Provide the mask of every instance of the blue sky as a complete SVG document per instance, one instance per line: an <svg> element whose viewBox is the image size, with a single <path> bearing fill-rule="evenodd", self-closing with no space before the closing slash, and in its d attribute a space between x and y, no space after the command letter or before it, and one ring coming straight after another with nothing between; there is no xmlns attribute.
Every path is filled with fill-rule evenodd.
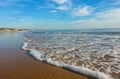
<svg viewBox="0 0 120 79"><path fill-rule="evenodd" d="M120 28L120 0L0 0L0 27L10 27L25 28L44 29L80 29L99 28Z"/></svg>

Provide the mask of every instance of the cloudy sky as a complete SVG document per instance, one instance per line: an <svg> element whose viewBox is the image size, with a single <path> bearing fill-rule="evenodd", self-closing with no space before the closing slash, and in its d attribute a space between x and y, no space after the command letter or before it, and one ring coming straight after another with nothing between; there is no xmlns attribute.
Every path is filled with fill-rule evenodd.
<svg viewBox="0 0 120 79"><path fill-rule="evenodd" d="M0 0L0 27L13 27L26 28L45 29L79 29L98 28L120 28L120 0Z"/></svg>

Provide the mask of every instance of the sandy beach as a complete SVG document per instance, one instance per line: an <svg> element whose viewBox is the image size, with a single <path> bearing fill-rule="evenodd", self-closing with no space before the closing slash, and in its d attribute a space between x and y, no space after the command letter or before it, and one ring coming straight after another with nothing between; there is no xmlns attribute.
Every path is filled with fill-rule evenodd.
<svg viewBox="0 0 120 79"><path fill-rule="evenodd" d="M16 33L12 32L14 33L0 33L0 79L90 79L85 76L78 74L62 68L50 65L40 61L35 60L26 53L28 52L20 49L20 48L22 45L24 41L23 40L23 34L21 33Z"/></svg>
<svg viewBox="0 0 120 79"><path fill-rule="evenodd" d="M120 79L120 0L0 0L0 79Z"/></svg>

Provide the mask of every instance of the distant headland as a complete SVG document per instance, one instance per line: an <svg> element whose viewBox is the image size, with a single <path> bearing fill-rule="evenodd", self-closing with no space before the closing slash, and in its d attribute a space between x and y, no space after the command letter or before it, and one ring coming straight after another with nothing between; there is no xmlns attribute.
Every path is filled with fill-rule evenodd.
<svg viewBox="0 0 120 79"><path fill-rule="evenodd" d="M24 31L28 31L30 29L25 29L13 28L0 28L0 32L17 32Z"/></svg>

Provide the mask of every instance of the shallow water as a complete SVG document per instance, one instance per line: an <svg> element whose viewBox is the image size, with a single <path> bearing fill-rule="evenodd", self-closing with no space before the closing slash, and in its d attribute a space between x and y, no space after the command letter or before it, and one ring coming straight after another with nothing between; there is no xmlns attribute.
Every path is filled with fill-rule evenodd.
<svg viewBox="0 0 120 79"><path fill-rule="evenodd" d="M46 32L37 31L33 31L35 32L29 32L24 34L24 39L25 37L26 42L23 48L26 50L29 50L31 55L33 55L36 59L48 62L48 63L53 64L59 66L65 67L74 71L89 75L91 75L97 77L101 79L120 79L120 32L81 32L77 31L77 32L72 31L62 32L64 31L60 32L53 31L55 32L48 31L50 32L44 31Z"/></svg>
<svg viewBox="0 0 120 79"><path fill-rule="evenodd" d="M0 35L0 54L3 53L2 51L6 51L8 49L12 50L15 49L20 49L20 46L23 44L20 44L24 42L23 35L25 33L19 32L1 32ZM10 54L12 53L6 52L7 55ZM0 56L1 56L2 55L0 55ZM3 58L4 58L4 57L3 56Z"/></svg>

